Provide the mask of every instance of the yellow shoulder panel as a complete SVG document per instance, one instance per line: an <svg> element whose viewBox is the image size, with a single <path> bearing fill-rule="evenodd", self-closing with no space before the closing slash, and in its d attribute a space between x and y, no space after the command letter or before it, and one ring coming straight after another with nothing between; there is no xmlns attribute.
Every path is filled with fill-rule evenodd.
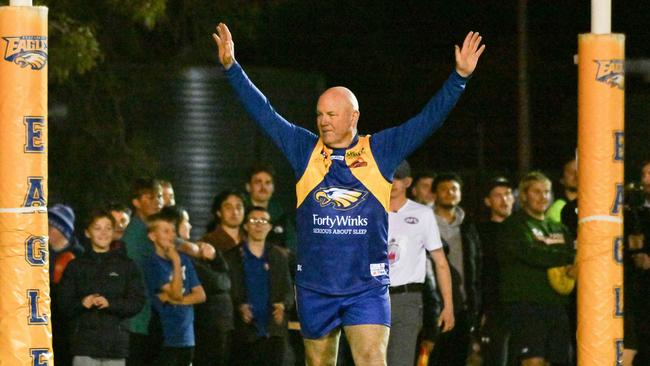
<svg viewBox="0 0 650 366"><path fill-rule="evenodd" d="M385 179L381 173L370 149L370 135L359 137L358 143L352 148L346 151L345 160L353 176L357 178L376 198L382 204L386 211L389 211L390 195L392 184Z"/></svg>
<svg viewBox="0 0 650 366"><path fill-rule="evenodd" d="M328 173L331 162L329 158L332 151L325 146L320 138L313 150L306 168L302 176L296 185L296 191L297 203L296 207L300 206L310 192L323 180L325 175Z"/></svg>

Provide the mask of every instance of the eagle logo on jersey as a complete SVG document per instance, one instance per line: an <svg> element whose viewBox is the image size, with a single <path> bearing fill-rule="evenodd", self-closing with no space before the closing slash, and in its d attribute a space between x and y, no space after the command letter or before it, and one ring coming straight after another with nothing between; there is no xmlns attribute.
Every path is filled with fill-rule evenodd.
<svg viewBox="0 0 650 366"><path fill-rule="evenodd" d="M338 210L347 210L355 207L366 198L367 192L348 188L336 187L330 187L326 188L322 188L316 191L313 198L323 207L331 205Z"/></svg>

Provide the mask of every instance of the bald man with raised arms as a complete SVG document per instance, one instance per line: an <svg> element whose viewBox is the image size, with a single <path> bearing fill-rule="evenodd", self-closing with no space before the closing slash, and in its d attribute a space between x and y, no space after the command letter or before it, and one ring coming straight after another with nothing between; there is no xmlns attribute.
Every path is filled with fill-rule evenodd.
<svg viewBox="0 0 650 366"><path fill-rule="evenodd" d="M461 47L455 46L456 67L442 87L420 113L399 126L370 135L359 135L357 129L360 113L357 99L349 89L339 86L328 89L320 96L316 109L318 135L288 122L274 110L267 98L254 86L235 59L232 36L227 26L221 22L213 36L218 48L219 58L229 82L248 113L281 150L292 166L296 176L298 255L296 272L297 304L308 365L335 365L338 348L338 338L343 327L356 365L385 365L390 325L390 311L387 245L388 212L393 175L398 165L417 148L439 127L458 100L485 47L478 33L469 32Z"/></svg>

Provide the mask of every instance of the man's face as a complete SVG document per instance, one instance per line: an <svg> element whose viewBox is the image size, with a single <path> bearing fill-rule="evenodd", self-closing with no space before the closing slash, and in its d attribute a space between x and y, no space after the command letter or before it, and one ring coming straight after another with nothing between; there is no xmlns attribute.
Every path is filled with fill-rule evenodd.
<svg viewBox="0 0 650 366"><path fill-rule="evenodd" d="M578 184L577 165L577 160L573 160L567 163L564 165L562 183L567 189L577 189Z"/></svg>
<svg viewBox="0 0 650 366"><path fill-rule="evenodd" d="M412 178L408 177L407 178L401 179L394 178L390 194L391 199L400 198L406 198L406 192L411 183Z"/></svg>
<svg viewBox="0 0 650 366"><path fill-rule="evenodd" d="M244 218L244 205L240 198L231 194L222 204L217 214L221 221L221 224L226 227L233 228L239 227L242 223Z"/></svg>
<svg viewBox="0 0 650 366"><path fill-rule="evenodd" d="M432 192L432 188L433 178L426 178L420 178L411 189L411 192L416 202L423 204L429 204L434 202L434 193Z"/></svg>
<svg viewBox="0 0 650 366"><path fill-rule="evenodd" d="M110 245L113 240L114 234L114 229L112 221L106 217L98 217L85 231L85 236L90 239L93 249L98 252L105 252L110 249Z"/></svg>
<svg viewBox="0 0 650 366"><path fill-rule="evenodd" d="M641 176L641 181L643 188L646 197L650 196L650 164L646 164L646 165L642 167Z"/></svg>
<svg viewBox="0 0 650 366"><path fill-rule="evenodd" d="M54 226L50 225L48 228L48 241L49 245L53 250L57 251L62 249L66 247L69 242L67 238Z"/></svg>
<svg viewBox="0 0 650 366"><path fill-rule="evenodd" d="M170 248L174 246L174 242L176 238L176 228L172 223L160 220L153 224L154 226L148 234L149 239L158 247L162 249Z"/></svg>
<svg viewBox="0 0 650 366"><path fill-rule="evenodd" d="M162 188L158 187L154 190L149 192L145 192L137 198L132 201L133 205L140 214L145 218L152 215L158 213L162 209L163 205Z"/></svg>
<svg viewBox="0 0 650 366"><path fill-rule="evenodd" d="M462 197L461 192L460 184L453 180L448 181L443 181L438 183L435 192L435 199L436 205L446 209L451 209L457 206L460 202Z"/></svg>
<svg viewBox="0 0 650 366"><path fill-rule="evenodd" d="M345 93L331 89L322 94L318 101L317 108L317 126L321 137L326 145L331 148L346 148L353 138L356 130L359 112L354 110L353 105Z"/></svg>
<svg viewBox="0 0 650 366"><path fill-rule="evenodd" d="M244 226L244 227L248 235L249 239L256 241L265 241L266 238L271 229L270 216L267 212L259 211L253 211L249 214Z"/></svg>
<svg viewBox="0 0 650 366"><path fill-rule="evenodd" d="M113 235L113 240L119 240L123 237L124 231L130 222L130 216L124 211L117 211L113 210L111 213L116 223L115 229Z"/></svg>
<svg viewBox="0 0 650 366"><path fill-rule="evenodd" d="M174 191L172 186L164 186L162 189L163 206L165 207L174 206L175 204L175 196Z"/></svg>
<svg viewBox="0 0 650 366"><path fill-rule="evenodd" d="M550 203L551 187L549 183L544 181L536 181L531 184L521 197L524 210L534 216L543 216Z"/></svg>
<svg viewBox="0 0 650 366"><path fill-rule="evenodd" d="M485 198L484 202L487 207L491 209L491 216L495 216L504 219L511 215L514 202L514 197L511 188L504 186L496 186L491 190L489 195Z"/></svg>
<svg viewBox="0 0 650 366"><path fill-rule="evenodd" d="M271 198L274 191L274 186L273 177L269 173L261 171L255 174L251 177L250 182L246 184L246 188L250 195L253 202L260 202L267 203Z"/></svg>

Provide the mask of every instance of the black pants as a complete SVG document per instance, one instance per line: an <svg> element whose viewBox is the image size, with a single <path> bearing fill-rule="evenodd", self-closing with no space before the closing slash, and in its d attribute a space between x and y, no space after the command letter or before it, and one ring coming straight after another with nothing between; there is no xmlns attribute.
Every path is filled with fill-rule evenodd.
<svg viewBox="0 0 650 366"><path fill-rule="evenodd" d="M193 366L225 366L229 364L230 350L230 336L231 332L226 330L222 331L215 330L210 332L205 332L197 330L195 339L196 343L194 351L194 355Z"/></svg>
<svg viewBox="0 0 650 366"><path fill-rule="evenodd" d="M168 347L162 346L159 357L157 363L154 365L161 366L189 366L192 364L193 354L194 347Z"/></svg>
<svg viewBox="0 0 650 366"><path fill-rule="evenodd" d="M153 364L159 352L159 345L153 341L151 336L137 333L129 333L129 356L126 361L126 366L149 366Z"/></svg>
<svg viewBox="0 0 650 366"><path fill-rule="evenodd" d="M431 366L465 366L470 344L470 325L467 312L464 311L459 313L455 314L455 325L453 329L447 332L440 334L431 354L429 364Z"/></svg>
<svg viewBox="0 0 650 366"><path fill-rule="evenodd" d="M486 321L482 329L481 334L483 341L481 345L481 353L483 357L483 366L505 366L508 361L508 344L510 336L510 332L511 326L508 314L504 309L498 307L486 313Z"/></svg>
<svg viewBox="0 0 650 366"><path fill-rule="evenodd" d="M286 341L285 337L269 337L267 338L259 338L255 341L251 343L239 342L233 338L233 350L231 360L231 365L236 366L257 366L261 365L270 366L283 366L286 350Z"/></svg>

